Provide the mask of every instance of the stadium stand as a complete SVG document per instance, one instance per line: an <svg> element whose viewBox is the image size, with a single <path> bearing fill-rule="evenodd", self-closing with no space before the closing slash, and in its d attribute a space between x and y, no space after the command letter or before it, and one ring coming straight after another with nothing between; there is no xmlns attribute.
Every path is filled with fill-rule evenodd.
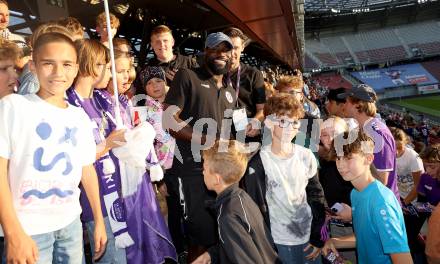
<svg viewBox="0 0 440 264"><path fill-rule="evenodd" d="M340 74L334 73L323 73L319 75L312 77L312 81L320 86L324 88L331 89L335 89L343 87L344 88L351 88L352 84L342 76Z"/></svg>
<svg viewBox="0 0 440 264"><path fill-rule="evenodd" d="M414 56L430 56L440 54L440 22L436 21L429 21L418 23L362 32L326 37L306 39L306 48L307 52L312 54L319 60L318 64L322 67L338 67L349 66L350 63L363 64L393 62L408 59Z"/></svg>
<svg viewBox="0 0 440 264"><path fill-rule="evenodd" d="M440 62L439 60L435 60L433 61L428 61L421 63L423 67L427 70L438 80L440 80Z"/></svg>

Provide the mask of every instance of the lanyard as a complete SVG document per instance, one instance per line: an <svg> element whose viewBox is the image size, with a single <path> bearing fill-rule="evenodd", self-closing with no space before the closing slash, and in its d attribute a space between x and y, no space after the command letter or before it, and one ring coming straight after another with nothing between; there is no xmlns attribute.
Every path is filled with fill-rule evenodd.
<svg viewBox="0 0 440 264"><path fill-rule="evenodd" d="M235 90L236 92L236 105L238 109L239 104L238 100L240 84L241 72L241 67L239 64L237 72L237 79L235 88L232 83L231 77L229 77L229 82L232 87L236 89Z"/></svg>

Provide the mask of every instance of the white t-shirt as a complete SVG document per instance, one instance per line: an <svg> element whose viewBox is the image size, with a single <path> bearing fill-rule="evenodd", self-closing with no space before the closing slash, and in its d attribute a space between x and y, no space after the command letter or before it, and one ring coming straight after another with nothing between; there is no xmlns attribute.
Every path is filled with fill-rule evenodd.
<svg viewBox="0 0 440 264"><path fill-rule="evenodd" d="M14 207L20 223L28 235L34 235L46 233L62 229L71 223L80 215L81 211L79 200L80 191L78 187L82 174L83 166L93 164L96 154L96 149L91 122L82 109L69 105L64 109L51 105L33 93L25 96L13 94L0 99L0 157L4 158L9 160L8 177ZM0 236L4 235L0 227Z"/></svg>
<svg viewBox="0 0 440 264"><path fill-rule="evenodd" d="M424 172L423 163L417 152L412 149L408 147L405 147L405 151L402 156L397 158L397 171L398 181L397 183L399 191L401 197L404 198L408 195L414 186L414 180L412 174L414 172L420 171Z"/></svg>
<svg viewBox="0 0 440 264"><path fill-rule="evenodd" d="M306 187L310 178L311 178L317 173L317 163L314 155L310 150L299 145L294 144L293 152L290 157L282 158L275 156L271 151L271 146L264 146L260 152L260 156L267 176L266 184L267 186L266 195L266 199L269 208L270 226L275 243L283 245L300 245L308 242L310 237L312 217L311 209L307 202Z"/></svg>

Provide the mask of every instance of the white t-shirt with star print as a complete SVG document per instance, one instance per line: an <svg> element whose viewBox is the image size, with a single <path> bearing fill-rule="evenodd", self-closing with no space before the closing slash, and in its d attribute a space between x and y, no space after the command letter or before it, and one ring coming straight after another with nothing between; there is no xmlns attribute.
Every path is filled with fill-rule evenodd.
<svg viewBox="0 0 440 264"><path fill-rule="evenodd" d="M15 211L22 226L28 235L42 234L62 229L71 223L80 215L81 211L79 200L80 190L78 186L81 180L83 167L95 163L96 149L91 122L83 110L71 105L64 109L51 105L33 93L25 96L13 94L3 98L0 102L0 157L9 160L8 173L8 179ZM4 232L0 229L1 237Z"/></svg>

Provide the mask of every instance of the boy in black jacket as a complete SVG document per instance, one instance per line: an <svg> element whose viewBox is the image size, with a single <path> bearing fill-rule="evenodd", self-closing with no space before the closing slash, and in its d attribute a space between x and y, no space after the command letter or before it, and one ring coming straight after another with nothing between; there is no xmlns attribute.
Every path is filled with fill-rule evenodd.
<svg viewBox="0 0 440 264"><path fill-rule="evenodd" d="M324 194L317 175L317 162L312 152L307 148L291 143L293 138L297 135L300 124L299 119L304 116L304 110L302 104L291 95L283 93L275 95L268 100L264 109L266 127L271 133L271 143L265 146L250 160L248 170L244 177L244 186L247 192L259 207L270 230L278 251L279 257L283 263L320 263L319 253L324 243L321 239L321 231L325 220L324 199Z"/></svg>
<svg viewBox="0 0 440 264"><path fill-rule="evenodd" d="M207 252L197 258L192 264L222 263L223 264L233 263L246 264L270 264L278 262L276 253L273 246L272 238L268 229L258 208L246 192L242 190L238 187L238 182L246 171L247 163L247 158L245 154L239 150L239 144L235 141L218 141L211 149L204 151L203 155L204 163L204 180L208 189L217 192L217 198L215 204L217 214L219 240L219 244L210 248Z"/></svg>

